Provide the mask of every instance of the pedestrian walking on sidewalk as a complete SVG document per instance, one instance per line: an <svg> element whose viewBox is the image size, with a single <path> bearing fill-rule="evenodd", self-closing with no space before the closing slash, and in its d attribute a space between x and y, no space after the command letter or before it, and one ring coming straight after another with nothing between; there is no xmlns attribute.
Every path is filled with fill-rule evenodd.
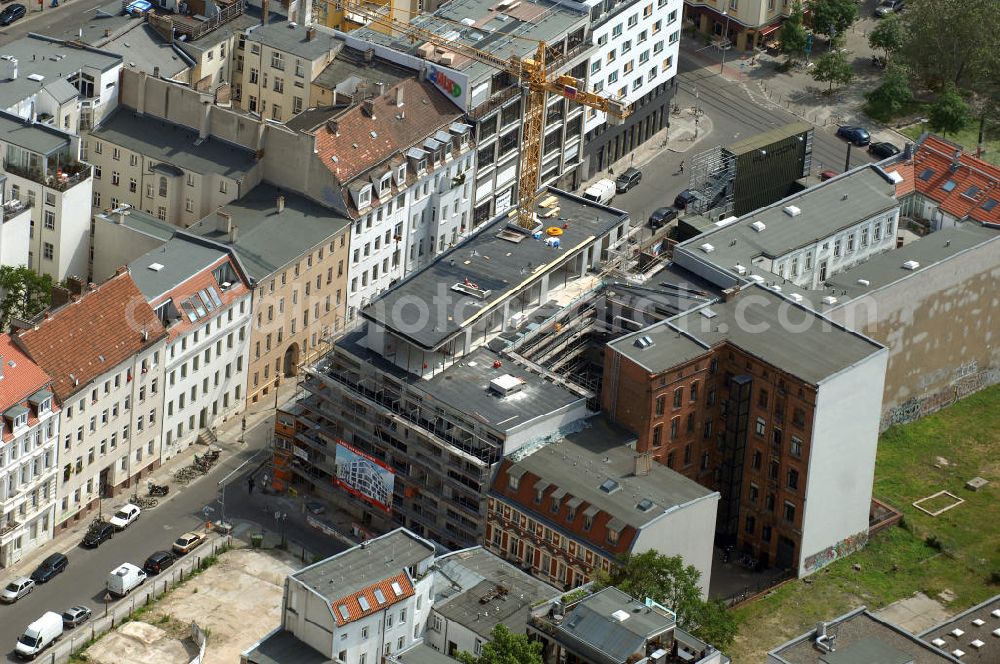
<svg viewBox="0 0 1000 664"><path fill-rule="evenodd" d="M255 482L252 476L248 478L248 493L252 495L255 486Z"/></svg>

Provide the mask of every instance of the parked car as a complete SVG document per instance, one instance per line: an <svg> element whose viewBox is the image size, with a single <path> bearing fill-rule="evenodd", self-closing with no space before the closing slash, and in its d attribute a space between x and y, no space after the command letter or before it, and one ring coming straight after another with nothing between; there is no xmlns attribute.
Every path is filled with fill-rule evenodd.
<svg viewBox="0 0 1000 664"><path fill-rule="evenodd" d="M82 545L87 548L95 548L104 542L111 539L115 532L115 527L109 523L104 521L99 521L91 525L82 541Z"/></svg>
<svg viewBox="0 0 1000 664"><path fill-rule="evenodd" d="M640 183L642 179L642 172L637 168L633 167L629 167L617 177L615 181L617 193L625 193Z"/></svg>
<svg viewBox="0 0 1000 664"><path fill-rule="evenodd" d="M904 0L884 0L875 8L874 13L875 17L882 18L894 13L899 13L903 11L904 7Z"/></svg>
<svg viewBox="0 0 1000 664"><path fill-rule="evenodd" d="M7 26L24 17L27 12L25 5L17 3L9 5L0 12L0 25Z"/></svg>
<svg viewBox="0 0 1000 664"><path fill-rule="evenodd" d="M22 658L33 659L62 635L63 631L63 622L60 614L48 611L29 625L25 631L18 639L15 649L16 654Z"/></svg>
<svg viewBox="0 0 1000 664"><path fill-rule="evenodd" d="M689 189L686 189L678 194L675 198L673 205L677 210L684 210L691 203L698 199L694 192Z"/></svg>
<svg viewBox="0 0 1000 664"><path fill-rule="evenodd" d="M820 175L820 181L826 181L835 177L840 174L837 171L828 169L821 172Z"/></svg>
<svg viewBox="0 0 1000 664"><path fill-rule="evenodd" d="M55 553L46 558L31 574L31 578L37 583L45 583L66 569L68 565L68 559L63 553Z"/></svg>
<svg viewBox="0 0 1000 664"><path fill-rule="evenodd" d="M26 577L20 577L12 580L8 584L0 593L0 600L6 603L12 603L31 593L35 586L35 581Z"/></svg>
<svg viewBox="0 0 1000 664"><path fill-rule="evenodd" d="M616 186L615 182L609 179L601 179L596 182L585 190L583 194L583 198L602 205L606 205L610 203L616 192Z"/></svg>
<svg viewBox="0 0 1000 664"><path fill-rule="evenodd" d="M888 142L878 142L869 144L868 148L868 152L874 156L883 159L888 158L900 153L902 151L893 144Z"/></svg>
<svg viewBox="0 0 1000 664"><path fill-rule="evenodd" d="M119 567L111 571L108 576L106 583L107 590L112 594L123 598L135 588L145 583L147 576L146 572L137 566L130 563L122 563Z"/></svg>
<svg viewBox="0 0 1000 664"><path fill-rule="evenodd" d="M678 210L672 207L662 207L655 210L649 217L649 225L654 229L662 227L677 218L678 214Z"/></svg>
<svg viewBox="0 0 1000 664"><path fill-rule="evenodd" d="M173 544L172 548L174 552L180 555L185 555L202 544L208 539L206 534L195 532L187 532L177 538Z"/></svg>
<svg viewBox="0 0 1000 664"><path fill-rule="evenodd" d="M172 565L176 561L177 557L172 553L168 551L161 550L153 553L147 558L143 565L143 569L149 575L153 575L158 574Z"/></svg>
<svg viewBox="0 0 1000 664"><path fill-rule="evenodd" d="M92 613L90 608L82 606L73 606L63 612L62 619L64 628L69 629L78 626L86 621L91 617Z"/></svg>
<svg viewBox="0 0 1000 664"><path fill-rule="evenodd" d="M846 140L856 146L861 147L868 145L871 139L868 131L862 127L845 125L839 127L836 133L837 136Z"/></svg>
<svg viewBox="0 0 1000 664"><path fill-rule="evenodd" d="M139 516L141 511L139 507L129 502L116 512L109 522L118 530L123 530L136 520Z"/></svg>

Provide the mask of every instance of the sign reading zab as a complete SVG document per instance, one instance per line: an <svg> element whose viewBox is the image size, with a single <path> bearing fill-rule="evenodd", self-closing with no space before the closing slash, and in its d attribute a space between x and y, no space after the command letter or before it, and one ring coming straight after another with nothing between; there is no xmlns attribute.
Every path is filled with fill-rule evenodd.
<svg viewBox="0 0 1000 664"><path fill-rule="evenodd" d="M434 65L428 65L427 74L427 80L432 83L454 103L464 110L467 101L466 92L467 80L465 76L457 72L440 68Z"/></svg>

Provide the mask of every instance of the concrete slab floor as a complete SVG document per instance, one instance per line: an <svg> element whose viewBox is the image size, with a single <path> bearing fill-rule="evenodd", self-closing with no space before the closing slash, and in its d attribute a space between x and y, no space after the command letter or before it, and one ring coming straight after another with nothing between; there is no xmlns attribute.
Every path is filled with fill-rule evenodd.
<svg viewBox="0 0 1000 664"><path fill-rule="evenodd" d="M893 603L874 613L878 617L913 633L918 633L944 621L951 616L940 603L918 591L912 596Z"/></svg>

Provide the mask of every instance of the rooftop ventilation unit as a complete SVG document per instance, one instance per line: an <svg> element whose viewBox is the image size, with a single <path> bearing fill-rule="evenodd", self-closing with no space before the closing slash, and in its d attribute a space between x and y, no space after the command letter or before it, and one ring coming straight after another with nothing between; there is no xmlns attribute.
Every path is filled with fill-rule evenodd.
<svg viewBox="0 0 1000 664"><path fill-rule="evenodd" d="M798 206L790 205L783 208L783 211L788 215L792 217L800 216L801 210Z"/></svg>
<svg viewBox="0 0 1000 664"><path fill-rule="evenodd" d="M626 611L619 609L612 613L611 617L618 622L621 623L628 619L629 613Z"/></svg>
<svg viewBox="0 0 1000 664"><path fill-rule="evenodd" d="M514 394L523 390L526 381L522 379L509 374L505 374L491 380L489 384L491 392L492 391L500 396L508 396Z"/></svg>
<svg viewBox="0 0 1000 664"><path fill-rule="evenodd" d="M704 252L706 253L710 253L714 250L714 246L712 244L708 243L703 243L705 244L700 245L700 249Z"/></svg>
<svg viewBox="0 0 1000 664"><path fill-rule="evenodd" d="M801 303L803 299L803 295L796 293L790 293L789 296L790 299L797 303Z"/></svg>
<svg viewBox="0 0 1000 664"><path fill-rule="evenodd" d="M766 226L763 222L759 221L754 221L750 226L757 232L761 232L765 230ZM787 212L787 207L786 210Z"/></svg>
<svg viewBox="0 0 1000 664"><path fill-rule="evenodd" d="M490 296L491 290L481 288L475 283L466 278L463 282L459 282L453 285L451 290L465 294L480 300L485 300Z"/></svg>
<svg viewBox="0 0 1000 664"><path fill-rule="evenodd" d="M739 264L736 264L733 269L738 275L743 276L747 274L747 268Z"/></svg>
<svg viewBox="0 0 1000 664"><path fill-rule="evenodd" d="M770 287L773 291L777 292L781 292L782 290L781 286L779 284L775 283L773 285L772 283Z"/></svg>
<svg viewBox="0 0 1000 664"><path fill-rule="evenodd" d="M157 272L161 271L164 267L164 265L156 262L149 264L148 269L149 269L155 272Z"/></svg>
<svg viewBox="0 0 1000 664"><path fill-rule="evenodd" d="M858 285L866 287L870 285L870 281L866 279L858 279L857 282Z"/></svg>
<svg viewBox="0 0 1000 664"><path fill-rule="evenodd" d="M752 274L747 277L749 281L751 281L758 284L762 284L765 280L761 275Z"/></svg>
<svg viewBox="0 0 1000 664"><path fill-rule="evenodd" d="M600 486L601 491L607 494L613 494L621 489L620 483L615 480L609 478L604 481Z"/></svg>
<svg viewBox="0 0 1000 664"><path fill-rule="evenodd" d="M647 512L651 510L654 506L654 502L648 498L644 498L636 505L636 509L642 512Z"/></svg>
<svg viewBox="0 0 1000 664"><path fill-rule="evenodd" d="M634 346L641 349L645 349L653 346L654 344L653 340L647 335L637 338L634 342Z"/></svg>
<svg viewBox="0 0 1000 664"><path fill-rule="evenodd" d="M828 305L832 305L837 303L837 298L833 296L826 296L821 299L823 303Z"/></svg>
<svg viewBox="0 0 1000 664"><path fill-rule="evenodd" d="M713 319L718 315L713 310L706 308L700 310L700 315L707 319Z"/></svg>
<svg viewBox="0 0 1000 664"><path fill-rule="evenodd" d="M902 267L907 270L917 270L920 266L920 262L913 260L909 260L902 263Z"/></svg>

